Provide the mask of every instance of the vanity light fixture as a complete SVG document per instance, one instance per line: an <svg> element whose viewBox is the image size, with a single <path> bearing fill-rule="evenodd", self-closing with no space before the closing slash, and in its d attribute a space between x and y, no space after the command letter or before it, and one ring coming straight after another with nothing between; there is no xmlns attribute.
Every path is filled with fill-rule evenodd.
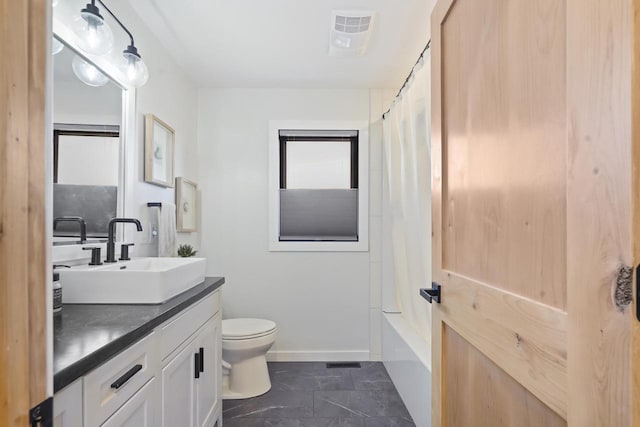
<svg viewBox="0 0 640 427"><path fill-rule="evenodd" d="M55 55L61 52L64 48L64 44L58 40L54 37L52 37L52 55Z"/></svg>
<svg viewBox="0 0 640 427"><path fill-rule="evenodd" d="M78 44L81 49L87 53L97 55L104 55L108 53L112 50L114 42L114 36L110 27L104 20L98 8L95 4L95 0L91 0L91 3L88 3L85 8L81 9L80 14L73 19L72 28L77 37Z"/></svg>
<svg viewBox="0 0 640 427"><path fill-rule="evenodd" d="M79 17L74 20L74 30L79 39L78 44L81 49L88 53L98 55L104 55L110 52L113 46L113 34L110 28L101 15L97 6L95 5L96 1L106 10L126 33L130 39L130 43L123 52L123 58L118 67L125 77L129 85L135 87L139 87L145 84L148 79L148 70L144 62L135 45L133 35L104 3L102 0L91 0L81 12Z"/></svg>
<svg viewBox="0 0 640 427"><path fill-rule="evenodd" d="M146 65L139 54L134 44L133 37L131 36L131 44L123 52L124 60L120 63L119 67L126 77L130 85L134 87L139 87L144 85L149 77Z"/></svg>
<svg viewBox="0 0 640 427"><path fill-rule="evenodd" d="M80 56L76 55L72 61L72 68L76 76L85 84L96 87L105 85L109 81L108 77L99 70L93 65L83 59Z"/></svg>

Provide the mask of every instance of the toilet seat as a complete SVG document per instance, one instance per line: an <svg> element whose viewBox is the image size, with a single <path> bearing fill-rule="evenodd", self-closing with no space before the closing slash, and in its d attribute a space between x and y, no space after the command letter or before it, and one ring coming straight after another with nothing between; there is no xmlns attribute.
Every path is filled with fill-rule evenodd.
<svg viewBox="0 0 640 427"><path fill-rule="evenodd" d="M222 321L222 337L223 341L238 340L248 340L263 337L275 333L276 329L276 324L272 321L263 319L243 318L238 318L234 319L226 319Z"/></svg>

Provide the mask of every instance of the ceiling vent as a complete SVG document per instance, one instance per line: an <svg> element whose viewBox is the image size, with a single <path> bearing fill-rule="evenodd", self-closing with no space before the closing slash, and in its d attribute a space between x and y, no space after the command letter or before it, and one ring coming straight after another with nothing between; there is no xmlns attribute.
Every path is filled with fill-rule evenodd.
<svg viewBox="0 0 640 427"><path fill-rule="evenodd" d="M330 35L329 52L330 56L359 56L364 54L368 46L369 41L374 22L375 13L370 11L333 11L332 18Z"/></svg>

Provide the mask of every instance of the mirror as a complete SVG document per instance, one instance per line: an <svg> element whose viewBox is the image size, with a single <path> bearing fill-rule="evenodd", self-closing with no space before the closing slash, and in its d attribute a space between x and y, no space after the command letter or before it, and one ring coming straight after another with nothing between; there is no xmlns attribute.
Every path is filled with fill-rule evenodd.
<svg viewBox="0 0 640 427"><path fill-rule="evenodd" d="M123 89L86 60L79 56L68 46L61 44L63 48L53 56L53 216L53 245L63 245L106 242L108 221L115 216L121 216L123 209L123 148L121 133L122 129Z"/></svg>

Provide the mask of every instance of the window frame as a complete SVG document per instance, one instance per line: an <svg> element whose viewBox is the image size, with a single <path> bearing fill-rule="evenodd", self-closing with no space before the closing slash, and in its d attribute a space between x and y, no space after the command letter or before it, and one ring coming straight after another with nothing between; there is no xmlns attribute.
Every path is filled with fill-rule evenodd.
<svg viewBox="0 0 640 427"><path fill-rule="evenodd" d="M72 125L66 126L58 124L54 124L53 137L53 184L58 183L59 148L59 142L60 136L82 136L108 138L120 138L120 125ZM119 145L118 150L120 151L121 140L117 141ZM120 172L117 173L120 177Z"/></svg>
<svg viewBox="0 0 640 427"><path fill-rule="evenodd" d="M307 142L326 142L330 141L343 142L350 142L350 189L358 189L359 177L359 161L358 148L360 135L358 129L355 136L308 136L300 137L281 135L280 132L286 129L281 129L278 131L279 136L279 189L287 189L287 154L286 143L298 141ZM320 128L313 131L322 132Z"/></svg>
<svg viewBox="0 0 640 427"><path fill-rule="evenodd" d="M368 122L364 121L269 121L269 251L277 251L358 252L365 252L369 250L368 233L369 217L369 187L368 183L369 165L369 141ZM353 173L350 188L358 188L358 241L280 241L280 192L283 174L286 170L281 167L282 141L280 134L280 130L325 131L357 131L357 157L353 155L353 143L352 147L352 173L355 161L357 170L355 183ZM299 139L310 140L314 138L306 136ZM331 139L326 137L318 138L324 140Z"/></svg>

